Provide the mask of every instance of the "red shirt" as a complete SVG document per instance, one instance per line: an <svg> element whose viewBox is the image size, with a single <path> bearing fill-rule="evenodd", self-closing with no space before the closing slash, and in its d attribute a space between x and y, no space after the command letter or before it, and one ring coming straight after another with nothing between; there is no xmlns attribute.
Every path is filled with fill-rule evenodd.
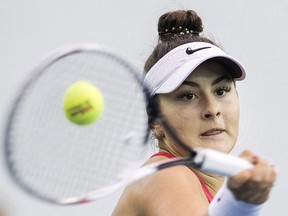
<svg viewBox="0 0 288 216"><path fill-rule="evenodd" d="M209 203L212 201L213 197L213 195L211 194L203 180L196 174L194 173L197 177L199 180L202 187L203 192L204 192ZM170 158L174 158L177 157L167 152L159 152L155 154L150 157L161 156L162 156L166 157L170 159Z"/></svg>

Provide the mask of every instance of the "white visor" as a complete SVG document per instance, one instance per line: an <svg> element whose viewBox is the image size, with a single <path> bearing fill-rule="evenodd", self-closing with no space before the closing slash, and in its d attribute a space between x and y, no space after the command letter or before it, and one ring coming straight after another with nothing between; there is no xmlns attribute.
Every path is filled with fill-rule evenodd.
<svg viewBox="0 0 288 216"><path fill-rule="evenodd" d="M220 62L229 69L231 76L234 80L241 80L245 79L246 74L244 69L238 61L232 57L226 54L223 50L216 46L209 43L201 42L192 42L180 46L174 49L169 52L164 56L149 70L144 79L144 85L148 90L151 96L157 94L161 94L168 93L172 92L180 86L185 80L199 65L207 60L212 59L216 61Z"/></svg>

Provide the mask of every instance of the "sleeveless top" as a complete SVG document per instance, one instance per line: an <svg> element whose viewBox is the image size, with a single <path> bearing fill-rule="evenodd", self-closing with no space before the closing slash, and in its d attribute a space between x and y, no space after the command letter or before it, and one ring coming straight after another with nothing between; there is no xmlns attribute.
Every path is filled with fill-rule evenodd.
<svg viewBox="0 0 288 216"><path fill-rule="evenodd" d="M212 201L213 197L213 195L211 194L203 180L195 173L193 172L197 177L201 185L203 191L206 196L207 199L209 203ZM177 157L167 152L159 152L151 156L151 158L157 156L163 156L169 158L169 159Z"/></svg>

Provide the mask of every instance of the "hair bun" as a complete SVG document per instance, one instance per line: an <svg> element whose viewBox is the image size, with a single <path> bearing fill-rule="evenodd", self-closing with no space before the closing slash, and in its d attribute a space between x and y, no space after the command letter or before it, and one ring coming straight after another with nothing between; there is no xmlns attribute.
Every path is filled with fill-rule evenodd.
<svg viewBox="0 0 288 216"><path fill-rule="evenodd" d="M164 40L175 36L179 36L188 34L199 35L203 30L202 21L195 11L191 10L186 11L184 10L179 10L177 11L169 12L164 14L159 18L158 23L158 30L159 38L160 40Z"/></svg>

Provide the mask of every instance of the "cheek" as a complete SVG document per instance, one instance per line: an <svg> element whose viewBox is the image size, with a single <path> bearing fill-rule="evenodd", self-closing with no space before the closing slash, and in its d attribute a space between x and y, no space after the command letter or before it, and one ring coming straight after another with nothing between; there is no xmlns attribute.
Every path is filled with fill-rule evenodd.
<svg viewBox="0 0 288 216"><path fill-rule="evenodd" d="M170 114L168 119L166 119L168 123L173 129L173 130L177 135L181 139L188 142L188 140L194 139L197 135L199 125L201 125L201 122L199 122L199 113L196 112L196 110L189 108L187 109L183 107L182 109L173 110L172 109Z"/></svg>
<svg viewBox="0 0 288 216"><path fill-rule="evenodd" d="M238 97L233 100L229 106L225 109L226 111L225 119L226 123L229 127L230 131L235 138L237 138L238 134L239 127L240 111L240 107Z"/></svg>

